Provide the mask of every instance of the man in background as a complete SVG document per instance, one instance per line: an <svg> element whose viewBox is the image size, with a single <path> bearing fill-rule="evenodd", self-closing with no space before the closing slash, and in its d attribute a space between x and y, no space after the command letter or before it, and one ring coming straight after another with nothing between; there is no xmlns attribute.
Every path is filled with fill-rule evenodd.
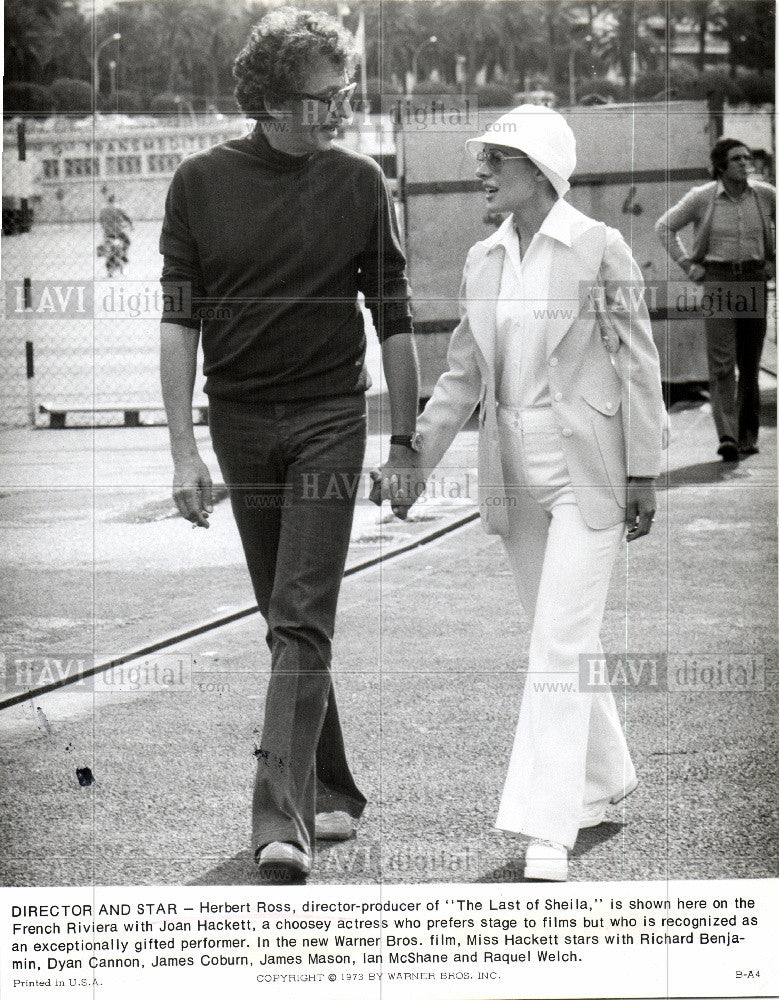
<svg viewBox="0 0 779 1000"><path fill-rule="evenodd" d="M760 361L766 330L766 281L774 267L775 242L771 224L775 224L776 190L769 184L751 177L752 155L743 142L730 138L720 138L710 151L714 180L691 190L656 222L656 230L669 255L679 264L693 282L703 283L707 301L712 307L704 318L711 405L719 441L718 454L727 462L737 461L741 455L757 454L760 404L758 381ZM694 228L692 248L688 251L677 233L691 222Z"/></svg>
<svg viewBox="0 0 779 1000"><path fill-rule="evenodd" d="M106 200L106 204L100 212L98 218L103 231L103 241L98 248L98 255L106 257L106 267L110 277L117 271L122 272L124 264L128 263L128 252L131 240L127 230L133 227L132 219L122 208L115 204L115 194L109 194Z"/></svg>

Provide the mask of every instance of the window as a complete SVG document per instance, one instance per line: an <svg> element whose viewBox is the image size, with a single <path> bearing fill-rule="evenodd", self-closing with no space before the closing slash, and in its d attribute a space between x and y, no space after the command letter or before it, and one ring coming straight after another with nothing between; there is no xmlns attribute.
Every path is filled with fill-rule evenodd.
<svg viewBox="0 0 779 1000"><path fill-rule="evenodd" d="M79 157L81 158L66 158L64 161L64 173L65 177L85 177L99 174L99 161L95 158Z"/></svg>
<svg viewBox="0 0 779 1000"><path fill-rule="evenodd" d="M169 173L173 172L182 159L181 155L177 153L172 153L168 154L151 154L147 156L147 168L150 173Z"/></svg>
<svg viewBox="0 0 779 1000"><path fill-rule="evenodd" d="M142 170L141 157L132 155L123 155L119 156L110 156L106 157L106 173L123 175L132 174L141 174Z"/></svg>

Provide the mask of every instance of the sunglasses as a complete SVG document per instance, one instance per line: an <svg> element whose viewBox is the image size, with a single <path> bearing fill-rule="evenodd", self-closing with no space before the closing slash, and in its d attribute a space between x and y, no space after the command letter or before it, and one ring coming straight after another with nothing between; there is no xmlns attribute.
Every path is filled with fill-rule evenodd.
<svg viewBox="0 0 779 1000"><path fill-rule="evenodd" d="M318 95L302 92L295 94L294 96L316 101L326 105L329 114L336 114L340 107L351 102L357 86L356 81L327 96Z"/></svg>
<svg viewBox="0 0 779 1000"><path fill-rule="evenodd" d="M524 154L512 155L504 153L500 150L488 149L483 148L476 156L476 160L487 165L492 172L499 172L503 164L507 160L522 159L527 160L528 158Z"/></svg>

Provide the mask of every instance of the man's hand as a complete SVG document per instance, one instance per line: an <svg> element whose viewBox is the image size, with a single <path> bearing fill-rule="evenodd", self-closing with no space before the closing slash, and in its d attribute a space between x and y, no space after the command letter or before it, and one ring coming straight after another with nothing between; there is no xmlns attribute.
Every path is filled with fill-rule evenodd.
<svg viewBox="0 0 779 1000"><path fill-rule="evenodd" d="M702 264L695 262L689 262L685 267L686 273L692 282L698 284L702 283L705 277L705 268Z"/></svg>
<svg viewBox="0 0 779 1000"><path fill-rule="evenodd" d="M374 483L369 498L380 507L384 499L389 499L393 513L401 520L405 520L411 507L424 490L425 481L418 467L419 455L411 449L401 445L391 445L387 462L378 470L374 470L371 474Z"/></svg>
<svg viewBox="0 0 779 1000"><path fill-rule="evenodd" d="M208 516L213 511L212 494L212 481L208 468L198 455L175 463L173 487L173 497L180 514L196 526L209 528Z"/></svg>
<svg viewBox="0 0 779 1000"><path fill-rule="evenodd" d="M627 541L630 542L649 533L653 522L656 509L656 496L654 478L628 477L627 486L626 520L627 526Z"/></svg>

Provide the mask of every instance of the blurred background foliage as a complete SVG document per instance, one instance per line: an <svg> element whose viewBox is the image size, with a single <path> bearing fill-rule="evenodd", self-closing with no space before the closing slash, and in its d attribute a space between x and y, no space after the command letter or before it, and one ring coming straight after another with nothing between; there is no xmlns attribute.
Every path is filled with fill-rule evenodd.
<svg viewBox="0 0 779 1000"><path fill-rule="evenodd" d="M376 110L383 95L461 92L477 95L484 106L509 106L519 94L540 90L560 103L719 97L733 103L774 101L774 3L757 0L599 0L590 3L556 0L354 0L348 3L312 0L306 6L329 10L354 32L364 22L368 102ZM5 0L5 45L4 114L89 114L93 110L92 81L97 61L96 110L108 112L163 114L236 113L231 65L252 27L275 3L214 0L120 0L112 5L74 0Z"/></svg>

